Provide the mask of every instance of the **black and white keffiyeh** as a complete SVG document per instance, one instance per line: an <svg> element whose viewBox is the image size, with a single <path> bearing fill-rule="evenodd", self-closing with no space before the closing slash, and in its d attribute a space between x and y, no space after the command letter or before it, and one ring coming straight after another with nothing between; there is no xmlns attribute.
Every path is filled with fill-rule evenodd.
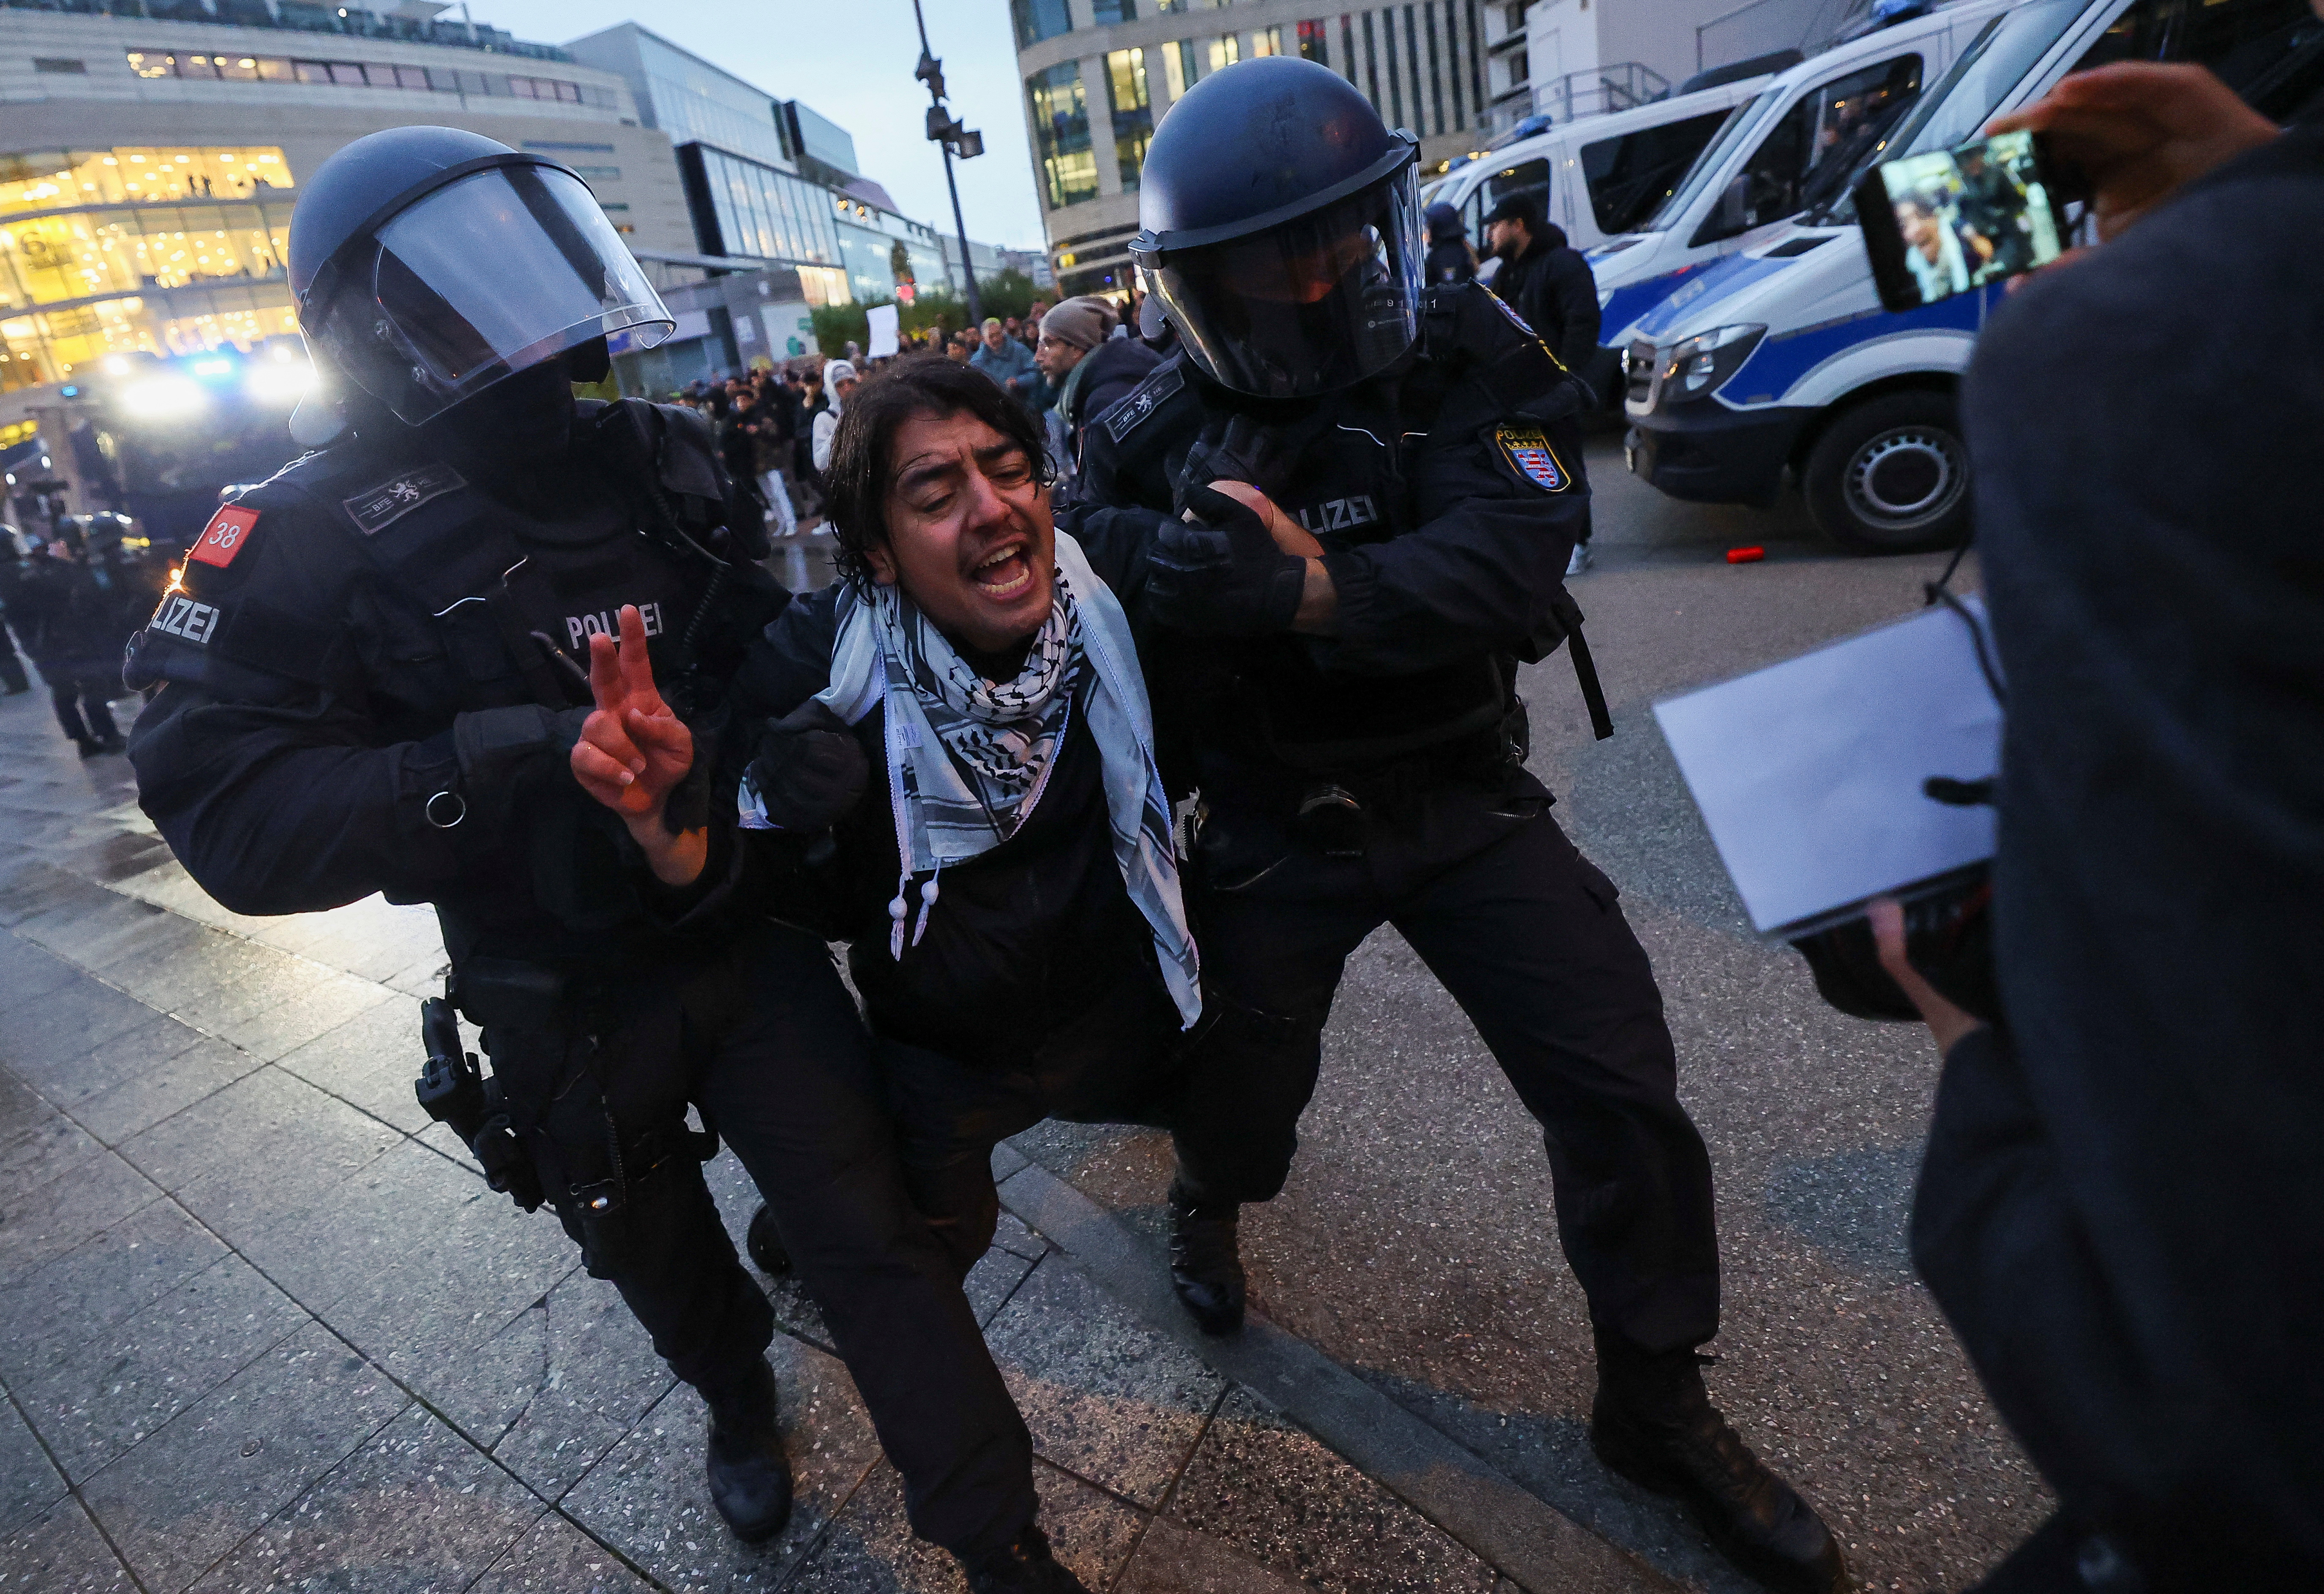
<svg viewBox="0 0 2324 1594"><path fill-rule="evenodd" d="M851 725L884 700L889 784L902 872L891 913L890 954L902 957L914 880L921 907L909 940L916 944L939 895L941 870L991 849L1016 831L1038 800L1074 712L1082 712L1100 750L1112 850L1127 889L1152 929L1162 974L1186 1027L1201 1014L1199 963L1184 907L1167 801L1155 757L1150 707L1127 616L1071 536L1056 533L1056 599L1019 675L1009 682L989 682L895 585L849 588L840 595L831 685L817 696ZM742 824L756 828L767 824L756 790L746 780L741 797Z"/></svg>

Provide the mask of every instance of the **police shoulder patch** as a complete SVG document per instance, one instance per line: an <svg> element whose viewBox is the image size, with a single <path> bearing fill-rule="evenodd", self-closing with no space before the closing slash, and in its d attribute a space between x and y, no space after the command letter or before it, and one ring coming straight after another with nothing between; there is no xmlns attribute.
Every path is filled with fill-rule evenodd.
<svg viewBox="0 0 2324 1594"><path fill-rule="evenodd" d="M451 465L437 461L402 472L355 495L342 500L342 506L364 536L374 536L407 512L439 496L467 486L464 479Z"/></svg>
<svg viewBox="0 0 2324 1594"><path fill-rule="evenodd" d="M1112 441L1118 444L1182 388L1185 380L1182 364L1167 364L1108 410L1102 420Z"/></svg>
<svg viewBox="0 0 2324 1594"><path fill-rule="evenodd" d="M1505 463L1522 478L1546 493L1562 493L1570 490L1573 478L1554 450L1541 427L1504 421L1494 426L1491 438Z"/></svg>
<svg viewBox="0 0 2324 1594"><path fill-rule="evenodd" d="M259 511L227 503L216 511L187 555L189 560L223 568L229 567L249 541L261 516Z"/></svg>
<svg viewBox="0 0 2324 1594"><path fill-rule="evenodd" d="M1539 335L1517 313L1510 304L1498 294L1486 288L1483 292L1493 307L1528 339L1538 340Z"/></svg>

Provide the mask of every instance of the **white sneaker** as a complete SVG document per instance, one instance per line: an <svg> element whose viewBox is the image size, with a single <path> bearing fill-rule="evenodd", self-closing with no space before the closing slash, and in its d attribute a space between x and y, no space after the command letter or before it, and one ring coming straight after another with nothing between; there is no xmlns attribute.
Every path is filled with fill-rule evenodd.
<svg viewBox="0 0 2324 1594"><path fill-rule="evenodd" d="M1588 569L1594 561L1589 542L1577 542L1571 554L1565 574L1569 577L1580 575Z"/></svg>

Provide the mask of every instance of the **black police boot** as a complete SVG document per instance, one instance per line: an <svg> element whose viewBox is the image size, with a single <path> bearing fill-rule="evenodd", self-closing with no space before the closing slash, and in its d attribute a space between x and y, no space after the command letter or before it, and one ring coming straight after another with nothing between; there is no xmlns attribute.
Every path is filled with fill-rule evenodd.
<svg viewBox="0 0 2324 1594"><path fill-rule="evenodd" d="M1196 1203L1174 1184L1169 1198L1173 1224L1169 1248L1171 1281L1176 1294L1206 1335L1223 1336L1238 1333L1245 1322L1246 1279L1239 1254L1239 1204L1231 1202Z"/></svg>
<svg viewBox="0 0 2324 1594"><path fill-rule="evenodd" d="M97 740L88 737L73 738L78 750L78 757L85 760L99 756L104 750Z"/></svg>
<svg viewBox="0 0 2324 1594"><path fill-rule="evenodd" d="M1028 1525L1022 1535L1003 1549L964 1562L964 1570L971 1594L1091 1594L1086 1586L1054 1559L1047 1539L1038 1525Z"/></svg>
<svg viewBox="0 0 2324 1594"><path fill-rule="evenodd" d="M734 1534L745 1543L759 1544L779 1533L789 1518L792 1504L792 1479L778 1428L777 1387L772 1370L761 1356L738 1380L702 1391L710 1413L707 1453L707 1478L714 1504Z"/></svg>
<svg viewBox="0 0 2324 1594"><path fill-rule="evenodd" d="M1784 1481L1757 1459L1710 1402L1692 1350L1657 1354L1615 1343L1599 1337L1600 1379L1590 1427L1592 1450L1609 1470L1645 1488L1679 1500L1724 1557L1767 1588L1787 1594L1842 1594L1852 1587L1840 1547L1812 1508Z"/></svg>
<svg viewBox="0 0 2324 1594"><path fill-rule="evenodd" d="M785 1247L770 1207L762 1202L755 1212L746 1230L746 1249L752 1260L762 1272L771 1276L786 1275L792 1270L792 1260Z"/></svg>

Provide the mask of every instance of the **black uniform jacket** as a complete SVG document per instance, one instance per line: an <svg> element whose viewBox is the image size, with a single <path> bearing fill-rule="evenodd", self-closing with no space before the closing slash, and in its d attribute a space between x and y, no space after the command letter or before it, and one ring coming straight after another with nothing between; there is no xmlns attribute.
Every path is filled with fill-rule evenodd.
<svg viewBox="0 0 2324 1594"><path fill-rule="evenodd" d="M620 605L641 605L665 695L678 694L679 640L702 609L713 567L672 537L647 536L643 477L658 473L660 501L688 537L717 548L730 491L698 417L627 402L632 414L661 415L659 451L625 468L594 402L581 403L568 466L518 504L474 486L419 433L393 426L301 459L217 513L131 652L132 680L167 683L136 723L131 748L143 807L189 872L228 908L261 915L329 908L379 891L393 901L437 903L455 962L475 953L560 964L638 963L650 933L621 852L627 833L571 779L567 758L590 700L582 675L589 634L613 628ZM717 687L783 596L746 557L735 561L697 633L695 714L712 712Z"/></svg>
<svg viewBox="0 0 2324 1594"><path fill-rule="evenodd" d="M1088 432L1078 492L1085 502L1167 510L1197 448L1226 439L1238 415L1259 423L1268 438L1245 475L1320 540L1338 598L1337 634L1328 638L1173 638L1167 659L1150 669L1159 714L1191 738L1192 774L1213 799L1365 767L1496 732L1514 705L1514 660L1545 655L1577 615L1562 587L1565 565L1588 509L1574 413L1580 396L1543 346L1481 286L1461 284L1425 290L1421 345L1390 371L1350 389L1309 401L1257 401L1218 388L1177 353ZM1204 480L1243 473L1206 453L1195 464Z"/></svg>
<svg viewBox="0 0 2324 1594"><path fill-rule="evenodd" d="M1997 970L2007 1026L1960 1042L1948 1059L1914 1212L1914 1255L2006 1419L2069 1508L2130 1539L2153 1589L2324 1589L2324 519L2316 507L2317 439L2324 424L2324 315L2314 257L2324 226L2324 127L2295 128L2173 198L2085 261L2033 279L2001 308L1980 340L1962 392L1987 598L2009 691L1994 876Z"/></svg>
<svg viewBox="0 0 2324 1594"><path fill-rule="evenodd" d="M1000 1066L1038 1046L1046 1034L1132 981L1160 982L1149 926L1126 892L1112 851L1099 751L1078 705L1046 787L1014 834L988 852L940 871L940 892L918 945L908 944L921 908L917 880L908 896L907 944L900 959L891 956L890 901L897 896L899 867L885 763L884 711L877 708L854 727L872 770L863 798L833 828L836 854L811 868L802 859L807 840L778 832L744 832L741 894L761 910L851 944L850 972L878 1032L983 1066ZM839 586L798 599L769 628L735 685L735 724L745 730L788 713L830 684ZM1099 509L1061 514L1060 529L1077 536L1096 574L1114 591L1140 636L1147 543L1157 516Z"/></svg>
<svg viewBox="0 0 2324 1594"><path fill-rule="evenodd" d="M1586 259L1570 245L1549 246L1540 240L1517 260L1505 262L1492 288L1541 336L1563 365L1574 372L1587 372L1598 350L1602 318L1592 273Z"/></svg>

